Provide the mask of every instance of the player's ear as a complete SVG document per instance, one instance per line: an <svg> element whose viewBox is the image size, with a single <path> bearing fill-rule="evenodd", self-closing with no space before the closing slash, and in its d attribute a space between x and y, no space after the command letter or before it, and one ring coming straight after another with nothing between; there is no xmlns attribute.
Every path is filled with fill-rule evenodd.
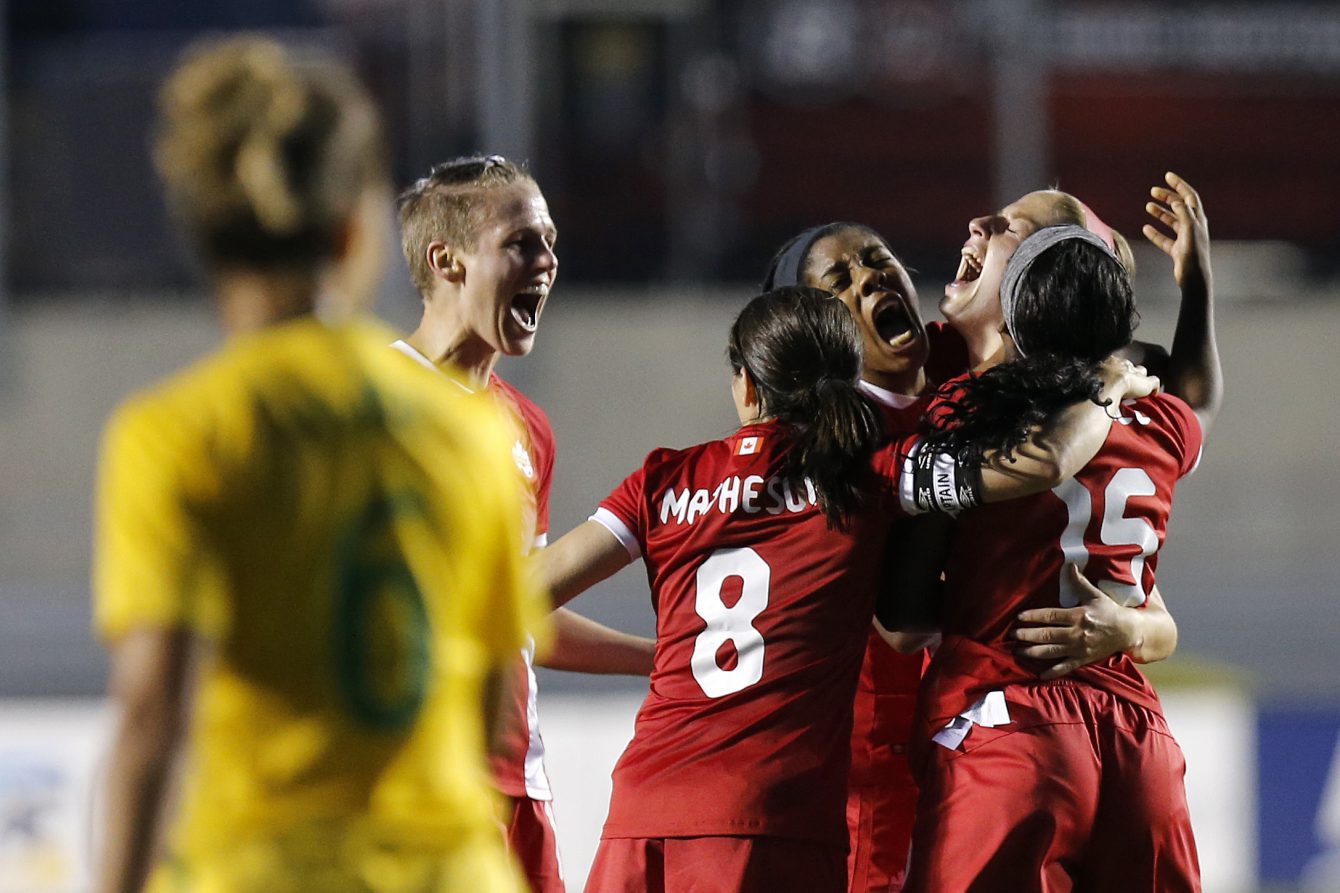
<svg viewBox="0 0 1340 893"><path fill-rule="evenodd" d="M747 368L742 368L740 373L743 379L744 397L745 405L752 408L760 408L760 401L757 389L753 379Z"/></svg>
<svg viewBox="0 0 1340 893"><path fill-rule="evenodd" d="M760 414L762 409L758 392L752 377L746 368L742 367L733 374L731 387L733 398L742 421L748 418L757 418Z"/></svg>
<svg viewBox="0 0 1340 893"><path fill-rule="evenodd" d="M460 284L465 279L465 269L459 257L446 243L439 241L429 242L426 252L426 260L434 278L443 280L455 284Z"/></svg>

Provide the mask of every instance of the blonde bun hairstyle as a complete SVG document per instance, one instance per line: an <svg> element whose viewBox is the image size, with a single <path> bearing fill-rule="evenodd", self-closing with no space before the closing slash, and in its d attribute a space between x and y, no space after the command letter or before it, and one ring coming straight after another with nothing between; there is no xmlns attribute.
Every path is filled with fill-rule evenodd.
<svg viewBox="0 0 1340 893"><path fill-rule="evenodd" d="M207 266L313 267L339 254L345 227L365 189L386 175L377 114L366 92L344 67L320 58L300 58L273 39L246 36L193 46L162 88L154 157L172 209L190 233Z"/></svg>

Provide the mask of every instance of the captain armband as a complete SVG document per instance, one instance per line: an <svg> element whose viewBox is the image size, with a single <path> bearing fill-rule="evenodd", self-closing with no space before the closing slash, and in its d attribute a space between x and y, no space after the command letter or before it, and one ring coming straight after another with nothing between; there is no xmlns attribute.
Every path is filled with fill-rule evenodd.
<svg viewBox="0 0 1340 893"><path fill-rule="evenodd" d="M910 514L938 512L956 515L962 510L982 504L982 474L979 462L962 462L950 453L934 451L925 447L924 441L918 440L904 460L900 483L900 499L903 510Z"/></svg>

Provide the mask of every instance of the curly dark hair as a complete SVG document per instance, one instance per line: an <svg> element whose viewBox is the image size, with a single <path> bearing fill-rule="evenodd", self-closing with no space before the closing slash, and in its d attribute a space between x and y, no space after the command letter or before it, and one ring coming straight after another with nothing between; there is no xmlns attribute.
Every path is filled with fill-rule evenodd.
<svg viewBox="0 0 1340 893"><path fill-rule="evenodd" d="M1102 404L1099 368L1104 358L1129 344L1138 322L1129 276L1118 259L1091 244L1072 239L1048 248L1032 264L1016 296L1011 326L1016 342L1027 354L983 372L945 385L923 423L927 443L933 449L952 453L962 461L981 461L984 453L996 451L1011 460L1015 449L1054 413L1084 399Z"/></svg>
<svg viewBox="0 0 1340 893"><path fill-rule="evenodd" d="M752 300L737 317L729 333L728 356L734 371L747 370L766 414L792 426L793 439L782 475L795 486L811 481L830 527L843 528L849 516L862 506L871 483L870 458L885 436L880 415L856 387L862 364L861 337L848 310L821 289L796 286L772 290Z"/></svg>

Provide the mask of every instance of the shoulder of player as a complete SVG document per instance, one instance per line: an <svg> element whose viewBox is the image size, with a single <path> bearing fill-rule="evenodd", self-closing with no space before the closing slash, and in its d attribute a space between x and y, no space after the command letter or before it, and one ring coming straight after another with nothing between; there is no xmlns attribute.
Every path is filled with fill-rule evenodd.
<svg viewBox="0 0 1340 893"><path fill-rule="evenodd" d="M490 375L490 386L515 405L531 430L532 436L545 438L552 442L553 438L552 426L548 416L541 406L514 385L499 376L495 372Z"/></svg>
<svg viewBox="0 0 1340 893"><path fill-rule="evenodd" d="M731 439L704 442L684 448L660 447L651 450L645 457L643 468L648 477L654 477L661 479L692 473L705 463L724 462L728 460L731 454Z"/></svg>
<svg viewBox="0 0 1340 893"><path fill-rule="evenodd" d="M1124 410L1137 410L1148 418L1158 420L1163 426L1184 428L1190 425L1200 426L1195 413L1183 399L1175 395L1161 392L1147 396L1122 405Z"/></svg>

